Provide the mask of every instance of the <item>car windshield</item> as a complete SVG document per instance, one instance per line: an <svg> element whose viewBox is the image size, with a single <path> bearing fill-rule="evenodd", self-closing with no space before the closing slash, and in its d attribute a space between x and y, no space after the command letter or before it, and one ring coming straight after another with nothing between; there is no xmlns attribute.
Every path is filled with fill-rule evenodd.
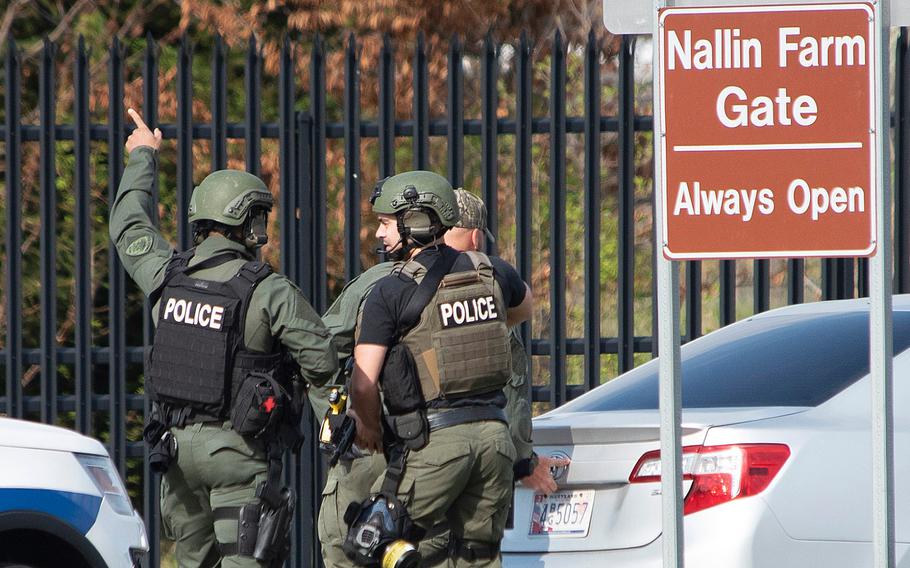
<svg viewBox="0 0 910 568"><path fill-rule="evenodd" d="M869 312L843 313L826 313L809 316L804 314L757 318L714 332L697 341L681 347L682 408L762 407L767 406L818 406L869 373ZM563 408L575 412L645 409L658 409L658 362L654 360L600 387ZM910 312L897 311L893 317L893 352L899 354L910 346Z"/></svg>

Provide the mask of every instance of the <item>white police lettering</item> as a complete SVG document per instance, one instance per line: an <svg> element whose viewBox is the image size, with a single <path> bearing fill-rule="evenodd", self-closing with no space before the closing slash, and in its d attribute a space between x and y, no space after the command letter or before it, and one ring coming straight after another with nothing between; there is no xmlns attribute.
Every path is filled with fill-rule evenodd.
<svg viewBox="0 0 910 568"><path fill-rule="evenodd" d="M210 304L201 304L181 299L169 298L166 304L163 319L185 324L209 328L217 330L221 330L224 313L224 307Z"/></svg>
<svg viewBox="0 0 910 568"><path fill-rule="evenodd" d="M485 297L475 298L439 304L439 310L443 327L451 327L497 319L498 315L493 296L487 296Z"/></svg>

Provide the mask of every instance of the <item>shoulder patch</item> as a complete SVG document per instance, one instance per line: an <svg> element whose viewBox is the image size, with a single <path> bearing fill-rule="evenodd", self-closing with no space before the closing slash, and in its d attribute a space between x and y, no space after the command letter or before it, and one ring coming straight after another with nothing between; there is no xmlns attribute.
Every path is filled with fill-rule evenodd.
<svg viewBox="0 0 910 568"><path fill-rule="evenodd" d="M151 249L153 243L152 236L146 235L138 238L131 243L126 249L125 254L129 256L139 256L145 254Z"/></svg>

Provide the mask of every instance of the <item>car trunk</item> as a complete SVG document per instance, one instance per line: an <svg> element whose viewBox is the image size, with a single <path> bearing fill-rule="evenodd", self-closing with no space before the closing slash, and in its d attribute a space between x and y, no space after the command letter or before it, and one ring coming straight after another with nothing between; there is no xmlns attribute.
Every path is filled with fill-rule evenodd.
<svg viewBox="0 0 910 568"><path fill-rule="evenodd" d="M640 458L647 452L659 449L659 413L653 410L637 410L588 413L556 412L534 420L535 451L542 456L565 454L572 460L567 472L558 479L560 495L545 500L520 484L516 484L512 528L508 530L502 544L503 552L550 552L624 549L645 546L661 534L661 513L660 482L629 484L629 478ZM703 444L709 427L762 419L792 413L795 409L777 408L686 410L683 419L683 446ZM563 515L563 523L556 523L556 531L550 532L552 523L541 524L542 515L549 514ZM684 481L684 492L692 482Z"/></svg>

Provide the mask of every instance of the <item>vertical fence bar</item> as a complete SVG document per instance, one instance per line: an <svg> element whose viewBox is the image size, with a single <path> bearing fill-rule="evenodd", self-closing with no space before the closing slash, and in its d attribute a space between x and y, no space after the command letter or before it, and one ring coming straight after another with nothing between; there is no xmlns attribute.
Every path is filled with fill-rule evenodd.
<svg viewBox="0 0 910 568"><path fill-rule="evenodd" d="M600 234L600 212L601 206L600 183L601 138L600 129L600 106L601 102L600 79L600 46L593 29L588 34L584 57L584 126L585 130L584 177L584 223L585 227L584 248L585 309L584 324L585 343L584 366L585 385L590 389L600 385L600 337L601 331ZM623 266L619 269L622 280Z"/></svg>
<svg viewBox="0 0 910 568"><path fill-rule="evenodd" d="M719 267L720 291L719 297L720 309L719 314L721 327L728 325L736 321L736 261L730 260L722 260Z"/></svg>
<svg viewBox="0 0 910 568"><path fill-rule="evenodd" d="M177 236L179 250L187 250L191 245L192 237L188 220L189 201L193 187L193 144L192 121L193 89L192 71L193 45L183 33L179 47L177 65L177 152Z"/></svg>
<svg viewBox="0 0 910 568"><path fill-rule="evenodd" d="M300 252L314 249L314 233L312 227L316 214L313 208L313 170L315 157L312 150L313 138L313 119L307 112L298 112L295 118L295 153L297 169L295 175L295 199L298 204L299 216L296 232ZM312 268L311 263L301 262L301 279L299 283L308 299L313 296L314 279L311 274Z"/></svg>
<svg viewBox="0 0 910 568"><path fill-rule="evenodd" d="M516 74L516 132L515 140L516 198L516 257L518 271L523 281L530 283L531 279L531 203L532 179L531 161L532 123L531 50L526 30L523 30L520 36ZM526 353L531 354L531 321L521 324L521 335Z"/></svg>
<svg viewBox="0 0 910 568"><path fill-rule="evenodd" d="M788 259L787 263L788 269L787 300L788 304L796 304L804 302L804 293L805 261L802 259Z"/></svg>
<svg viewBox="0 0 910 568"><path fill-rule="evenodd" d="M320 314L327 308L326 248L327 244L326 199L326 75L324 51L321 37L318 33L314 40L311 63L311 114L313 122L313 156L312 197L311 205L314 216L312 227L314 231L312 248L314 287L312 297L312 304Z"/></svg>
<svg viewBox="0 0 910 568"><path fill-rule="evenodd" d="M296 181L298 177L297 170L299 166L295 153L296 141L294 101L295 97L294 68L293 56L288 36L284 35L279 62L279 194L280 234L280 262L281 270L294 284L301 285L301 269L297 252L299 244L297 210L298 206ZM301 512L312 510L306 507L312 503L305 502L301 511L296 511L291 531L291 546L289 561L291 566L302 566L303 549L307 541L301 534ZM297 472L294 460L285 458L285 477L293 477ZM300 491L295 479L291 479L291 486ZM249 97L257 97L258 93L248 90Z"/></svg>
<svg viewBox="0 0 910 568"><path fill-rule="evenodd" d="M634 162L635 142L634 120L635 116L634 99L635 92L634 73L635 36L625 35L622 39L619 55L618 110L618 177L619 181L618 204L618 288L617 292L618 342L618 372L622 373L634 367L634 218L635 166ZM599 254L591 259L596 260L599 267ZM600 160L598 151L598 169Z"/></svg>
<svg viewBox="0 0 910 568"><path fill-rule="evenodd" d="M561 32L557 31L554 36L551 55L550 116L550 160L549 175L550 181L549 204L550 224L549 228L550 268L550 313L551 317L549 341L550 350L549 365L551 380L551 403L554 408L566 401L565 320L565 274L566 268L565 245L565 191L566 177L565 144L566 136L565 91L566 72L564 43Z"/></svg>
<svg viewBox="0 0 910 568"><path fill-rule="evenodd" d="M426 49L424 33L422 31L418 33L413 66L413 117L414 127L412 143L413 147L413 167L417 170L427 170L429 162L429 128L428 75Z"/></svg>
<svg viewBox="0 0 910 568"><path fill-rule="evenodd" d="M249 39L249 43L244 72L244 83L246 100L244 121L245 127L245 160L247 172L259 177L261 170L261 79L262 53L257 44L255 36L251 35Z"/></svg>
<svg viewBox="0 0 910 568"><path fill-rule="evenodd" d="M76 429L83 434L91 435L93 430L92 409L93 377L92 344L92 236L91 215L89 113L88 106L90 89L89 78L89 55L85 49L84 38L80 35L74 70L74 143L75 165L74 175L75 195L75 226L74 259L76 320L75 325L75 367Z"/></svg>
<svg viewBox="0 0 910 568"><path fill-rule="evenodd" d="M895 268L896 272L895 293L910 293L910 202L910 127L910 30L906 27L902 27L897 41L895 58L896 76L895 110L897 119L894 131L895 190L894 194L895 220L894 234L895 244Z"/></svg>
<svg viewBox="0 0 910 568"><path fill-rule="evenodd" d="M360 71L358 59L356 37L351 32L345 56L344 126L345 144L345 274L347 282L361 273L360 259L361 206L360 163Z"/></svg>
<svg viewBox="0 0 910 568"><path fill-rule="evenodd" d="M146 124L154 130L158 123L158 102L159 98L158 65L159 50L150 32L147 37L143 75L144 111ZM149 466L149 447L143 444L144 453L143 468L143 512L150 542L155 543L159 542L158 528L159 510L159 492L160 484L159 475L153 472ZM154 328L151 315L152 306L146 298L144 302L143 316L144 346L147 353L154 339ZM117 415L124 428L123 440L126 445L126 387L125 382L121 392L123 413ZM159 562L157 549L150 547L148 561L151 566L157 566ZM157 175L151 187L155 205L160 202ZM148 416L151 410L151 401L145 396L144 401L144 416ZM153 222L157 227L159 223L158 207L153 207ZM144 376L147 376L147 369L144 365Z"/></svg>
<svg viewBox="0 0 910 568"><path fill-rule="evenodd" d="M46 423L55 424L57 415L57 368L56 329L57 325L56 278L56 221L57 209L56 190L55 65L56 45L45 37L42 52L39 81L40 157L39 179L40 189L40 248L41 252L40 267L41 279L40 306L41 314L40 337L41 365L41 420Z"/></svg>
<svg viewBox="0 0 910 568"><path fill-rule="evenodd" d="M158 103L159 99L158 78L159 64L158 66L159 49L152 36L149 32L146 37L146 49L144 55L143 78L143 108L144 120L153 131L158 123ZM151 318L151 306L146 300L146 308L143 312L143 324L145 343L147 349L153 341L154 330ZM156 175L152 187L153 203L159 203L159 183ZM154 206L152 215L155 225L159 225L158 208ZM130 130L135 125L129 124Z"/></svg>
<svg viewBox="0 0 910 568"><path fill-rule="evenodd" d="M121 474L125 473L125 428L119 417L125 416L126 353L125 274L113 242L109 242L108 250L109 268L109 345L110 349L109 370L109 424L110 436L108 446L111 457ZM108 129L108 203L114 203L123 167L124 134L123 107L124 96L123 48L116 35L109 53L108 91L109 95Z"/></svg>
<svg viewBox="0 0 910 568"><path fill-rule="evenodd" d="M389 34L384 34L380 58L379 112L378 120L379 134L379 149L380 153L379 168L379 178L382 179L395 174L395 144L394 140L395 132L395 84L394 53Z"/></svg>
<svg viewBox="0 0 910 568"><path fill-rule="evenodd" d="M852 297L853 291L853 260L844 258L834 259L835 275L835 297L838 299L844 299Z"/></svg>
<svg viewBox="0 0 910 568"><path fill-rule="evenodd" d="M213 171L226 168L227 161L226 138L226 124L227 116L226 103L227 91L226 48L221 34L216 34L211 66L212 74L211 109L212 122L211 139L211 162Z"/></svg>
<svg viewBox="0 0 910 568"><path fill-rule="evenodd" d="M281 271L290 279L298 284L302 283L297 265L296 247L298 243L296 232L297 222L297 189L295 177L295 167L297 163L295 151L295 123L294 102L295 98L294 75L294 63L289 38L285 35L281 48L279 69L279 177L280 229L280 257Z"/></svg>
<svg viewBox="0 0 910 568"><path fill-rule="evenodd" d="M869 292L870 275L869 268L869 259L865 258L858 258L856 262L856 293L855 297L869 297Z"/></svg>
<svg viewBox="0 0 910 568"><path fill-rule="evenodd" d="M652 358L658 357L660 340L659 332L658 287L657 278L652 277L651 282L651 345L651 354ZM662 254L661 245L658 239L659 234L655 233L651 245L651 275L657 275L659 262L658 255ZM652 219L657 219L657 208L656 165L652 165L652 190L650 202ZM675 275L678 280L678 267Z"/></svg>
<svg viewBox="0 0 910 568"><path fill-rule="evenodd" d="M688 261L685 263L686 269L685 277L686 279L686 308L685 341L690 341L701 336L703 323L702 316L702 310L703 306L702 297L702 265L701 261Z"/></svg>
<svg viewBox="0 0 910 568"><path fill-rule="evenodd" d="M770 261L766 259L758 259L753 261L753 311L755 314L766 311L770 308Z"/></svg>
<svg viewBox="0 0 910 568"><path fill-rule="evenodd" d="M498 95L498 47L488 31L484 41L482 65L482 136L482 195L488 211L487 220L488 229L495 237L498 233L498 129L497 125ZM496 242L487 242L486 246L488 254L497 254Z"/></svg>
<svg viewBox="0 0 910 568"><path fill-rule="evenodd" d="M7 307L5 336L6 366L6 412L9 417L23 417L22 398L22 307L21 210L22 204L21 189L20 70L21 60L15 40L9 39L6 57L5 89L6 181L6 237L5 241L6 263L6 293Z"/></svg>
<svg viewBox="0 0 910 568"><path fill-rule="evenodd" d="M146 123L153 131L158 124L158 110L159 92L158 88L159 54L159 49L151 33L147 33L146 38L146 48L144 54L143 77L143 115ZM152 193L155 203L159 203L159 189L157 175L153 182ZM153 211L155 225L159 222L157 206ZM151 324L147 320L146 330L151 330ZM135 126L131 123L127 125L130 130Z"/></svg>
<svg viewBox="0 0 910 568"><path fill-rule="evenodd" d="M313 165L316 158L313 152L312 142L314 138L313 119L306 113L302 112L297 114L296 127L296 161L299 167L297 174L298 192L297 197L298 203L305 204L301 209L300 225L297 232L301 251L315 250L314 235L312 229L313 219L317 214L313 209ZM300 488L301 511L316 512L320 503L321 482L323 478L320 471L321 459L315 455L315 445L306 444L295 465L296 487ZM305 565L318 566L318 547L311 543L318 542L315 520L315 514L297 516L295 537L297 541L297 563L292 559L291 566ZM314 278L302 279L303 293L309 297L314 297ZM306 422L310 424L312 415L308 409ZM312 270L308 263L302 263L308 266L307 270ZM311 439L315 438L310 428Z"/></svg>
<svg viewBox="0 0 910 568"><path fill-rule="evenodd" d="M825 300L837 299L836 276L836 272L835 259L824 259L822 262L822 289L823 293L822 298Z"/></svg>
<svg viewBox="0 0 910 568"><path fill-rule="evenodd" d="M847 297L847 282L848 278L847 274L846 259L833 258L823 260L823 271L822 275L824 295L825 300L843 299ZM849 278L851 294L852 296L852 260L851 262Z"/></svg>
<svg viewBox="0 0 910 568"><path fill-rule="evenodd" d="M448 121L448 178L453 187L459 188L464 185L464 97L463 47L458 35L452 35L450 42L448 57L447 109Z"/></svg>

